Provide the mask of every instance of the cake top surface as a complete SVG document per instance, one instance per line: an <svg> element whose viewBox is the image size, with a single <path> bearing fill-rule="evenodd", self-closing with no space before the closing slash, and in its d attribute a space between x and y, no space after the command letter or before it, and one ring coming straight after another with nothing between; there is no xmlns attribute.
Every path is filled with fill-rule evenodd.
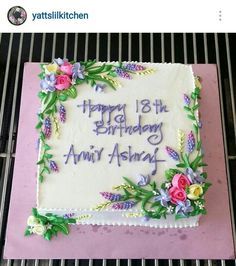
<svg viewBox="0 0 236 266"><path fill-rule="evenodd" d="M199 130L201 126L198 112L201 86L198 79L194 78L191 66L180 64L169 64L122 62L111 62L105 63L92 61L82 62L71 62L56 58L52 64L41 64L42 71L39 75L41 79L39 97L41 101L41 107L38 117L39 121L36 127L39 129L40 145L38 165L37 208L42 211L64 212L109 211L125 211L129 209L139 212L139 215L155 219L166 218L166 214L175 214L176 218L186 218L206 213L203 196L207 190L210 184L205 181L206 175L202 168L204 164ZM106 203L101 203L102 198L106 199Z"/></svg>

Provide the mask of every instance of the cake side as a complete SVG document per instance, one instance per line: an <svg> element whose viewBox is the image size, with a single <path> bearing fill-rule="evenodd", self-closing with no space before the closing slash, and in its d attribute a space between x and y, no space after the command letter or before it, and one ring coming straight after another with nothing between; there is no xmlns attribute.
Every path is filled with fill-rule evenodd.
<svg viewBox="0 0 236 266"><path fill-rule="evenodd" d="M198 115L200 88L195 86L194 78L191 67L179 64L124 63L93 64L93 73L97 70L97 76L104 78L104 73L98 75L102 68L109 66L110 71L114 68L113 76L123 76L122 85L117 91L105 89L105 93L93 93L84 82L85 76L89 80L90 70L77 68L77 73L84 74L83 79L77 76L78 84L77 89L79 95L66 100L62 97L71 87L54 90L60 110L55 109L52 116L49 111L42 120L44 128L44 134L39 155L39 161L45 156L45 148L51 152L46 151L50 168L43 166L39 163L38 180L44 178L43 182L38 182L37 211L34 211L36 216L48 217L47 212L53 213L52 217L61 217L69 223L92 224L133 225L156 227L185 227L198 225L199 214L205 214L204 201L203 197L209 185L205 182L206 174L202 170L203 160L199 130L201 126ZM72 66L69 77L73 77L73 65L62 60L62 64L54 63L56 75L63 76L67 70L68 66ZM56 139L56 134L59 129L58 123L55 123L55 116L58 111L61 122L67 122L60 125L60 137ZM104 89L103 84L91 84L96 92ZM43 66L42 78L43 82L50 73L45 75L45 66ZM57 88L58 77L53 86ZM142 74L141 78L133 74ZM76 90L73 85L72 93ZM47 96L50 92L46 88ZM50 134L49 139L45 134ZM50 126L54 123L54 129Z"/></svg>

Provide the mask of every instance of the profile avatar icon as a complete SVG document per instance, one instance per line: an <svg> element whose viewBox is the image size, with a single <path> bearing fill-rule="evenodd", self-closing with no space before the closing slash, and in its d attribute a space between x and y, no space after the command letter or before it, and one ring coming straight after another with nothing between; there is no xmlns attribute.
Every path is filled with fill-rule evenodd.
<svg viewBox="0 0 236 266"><path fill-rule="evenodd" d="M15 6L11 8L10 8L7 15L8 19L8 21L12 24L17 26L21 25L26 21L27 17L27 13L26 13L25 9L19 6Z"/></svg>

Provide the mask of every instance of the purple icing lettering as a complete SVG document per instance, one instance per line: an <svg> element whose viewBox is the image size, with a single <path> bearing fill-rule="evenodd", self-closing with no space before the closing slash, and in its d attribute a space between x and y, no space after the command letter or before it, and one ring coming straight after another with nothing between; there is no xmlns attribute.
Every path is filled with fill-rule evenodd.
<svg viewBox="0 0 236 266"><path fill-rule="evenodd" d="M104 126L104 122L102 121L95 121L94 123L96 128L92 130L97 134L95 135L106 134L108 130L107 127Z"/></svg>
<svg viewBox="0 0 236 266"><path fill-rule="evenodd" d="M139 100L136 100L136 113L140 112L139 111Z"/></svg>
<svg viewBox="0 0 236 266"><path fill-rule="evenodd" d="M120 154L122 160L124 161L128 160L128 152L126 151L122 152Z"/></svg>
<svg viewBox="0 0 236 266"><path fill-rule="evenodd" d="M165 160L159 160L157 157L158 148L155 148L153 154L145 152L145 151L140 152L136 152L132 151L132 147L130 146L128 146L128 151L124 151L120 152L118 143L115 144L115 145L112 153L107 155L110 157L110 162L109 160L110 165L113 161L120 167L121 165L121 161L137 162L140 161L147 162L152 165L153 165L154 170L152 170L152 174L154 175L157 171L159 162L165 162Z"/></svg>
<svg viewBox="0 0 236 266"><path fill-rule="evenodd" d="M157 134L154 134L148 137L147 140L151 145L157 145L161 143L163 139L162 126L162 122L157 126L159 127L156 127L152 126L151 131L151 132L153 131Z"/></svg>
<svg viewBox="0 0 236 266"><path fill-rule="evenodd" d="M87 151L82 151L78 154L77 155L77 161L80 161L82 158L84 161L88 161L88 162L92 161L93 163L95 162L94 158L94 154Z"/></svg>
<svg viewBox="0 0 236 266"><path fill-rule="evenodd" d="M142 99L140 103L141 103L142 107L141 109L142 113L149 113L151 111L150 100L146 99Z"/></svg>
<svg viewBox="0 0 236 266"><path fill-rule="evenodd" d="M98 135L102 134L113 135L119 134L121 138L124 134L128 134L131 135L137 133L141 135L145 132L153 133L157 133L148 138L148 142L152 145L156 145L160 143L162 140L162 122L153 124L146 124L142 125L142 116L138 114L138 120L136 125L126 125L126 116L122 115L116 115L114 119L116 123L115 125L108 125L108 123L104 123L104 121L96 121L94 122L95 126L94 132Z"/></svg>
<svg viewBox="0 0 236 266"><path fill-rule="evenodd" d="M76 155L74 151L74 147L73 143L70 147L68 154L62 155L65 157L66 157L65 165L66 164L67 164L69 160L70 156L71 157L72 155L74 164L78 164L77 163Z"/></svg>
<svg viewBox="0 0 236 266"><path fill-rule="evenodd" d="M140 158L143 157L141 156L145 154L145 151L143 151L140 153L134 152L136 153L132 153L132 147L130 146L128 146L129 150L129 162L136 161L140 161Z"/></svg>
<svg viewBox="0 0 236 266"><path fill-rule="evenodd" d="M116 123L120 123L120 124L125 122L126 120L125 116L121 114L118 114L120 115L116 115L114 118L114 120Z"/></svg>
<svg viewBox="0 0 236 266"><path fill-rule="evenodd" d="M109 105L99 104L92 104L91 100L89 99L88 101L84 100L82 105L77 105L77 107L83 107L83 113L87 113L85 112L88 111L88 117L90 118L94 112L100 112L101 116L101 121L104 121L104 116L107 112L108 114L108 118L107 122L110 123L111 121L112 113L115 112L122 112L122 113L125 117L125 112L126 104Z"/></svg>
<svg viewBox="0 0 236 266"><path fill-rule="evenodd" d="M155 105L156 114L162 113L165 112L170 112L167 110L167 106L162 104L162 100L157 100L157 98L153 104L154 107Z"/></svg>
<svg viewBox="0 0 236 266"><path fill-rule="evenodd" d="M101 158L101 155L104 149L104 148L99 149L101 150L95 150L95 153L97 153L97 160L98 162Z"/></svg>
<svg viewBox="0 0 236 266"><path fill-rule="evenodd" d="M75 165L76 164L80 161L82 160L94 163L97 161L100 161L104 148L99 149L95 150L93 149L96 148L92 145L90 145L90 151L80 151L79 153L75 153L73 144L72 146L71 144L68 154L66 154L63 156L67 158L66 159L65 164L67 164L71 156L73 157L73 161Z"/></svg>
<svg viewBox="0 0 236 266"><path fill-rule="evenodd" d="M121 166L120 161L119 146L117 142L114 147L113 152L110 154L107 155L110 157L110 162L109 160L110 165L115 157L117 161L117 165L120 167Z"/></svg>

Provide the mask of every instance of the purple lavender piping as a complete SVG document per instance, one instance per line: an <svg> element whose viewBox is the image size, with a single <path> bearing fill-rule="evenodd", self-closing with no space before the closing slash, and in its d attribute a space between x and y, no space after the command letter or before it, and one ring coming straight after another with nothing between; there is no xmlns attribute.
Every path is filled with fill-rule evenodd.
<svg viewBox="0 0 236 266"><path fill-rule="evenodd" d="M189 106L191 101L188 95L184 94L184 101L185 105Z"/></svg>
<svg viewBox="0 0 236 266"><path fill-rule="evenodd" d="M180 157L179 159L179 154L174 150L168 146L166 146L166 150L169 156L173 159L177 161L179 161Z"/></svg>
<svg viewBox="0 0 236 266"><path fill-rule="evenodd" d="M61 104L59 108L59 112L60 120L63 124L66 120L66 112L65 107Z"/></svg>
<svg viewBox="0 0 236 266"><path fill-rule="evenodd" d="M121 194L116 194L108 192L100 192L101 195L106 199L112 201L119 201L121 198Z"/></svg>
<svg viewBox="0 0 236 266"><path fill-rule="evenodd" d="M133 201L128 201L124 202L114 203L112 206L113 209L122 210L124 210L132 208L136 203Z"/></svg>
<svg viewBox="0 0 236 266"><path fill-rule="evenodd" d="M59 171L58 167L55 161L51 160L49 162L49 166L52 171L57 172Z"/></svg>
<svg viewBox="0 0 236 266"><path fill-rule="evenodd" d="M44 121L44 133L46 138L50 138L51 134L51 121L49 117L46 117Z"/></svg>
<svg viewBox="0 0 236 266"><path fill-rule="evenodd" d="M144 66L133 63L129 63L125 65L124 68L131 71L141 71L145 69L145 67Z"/></svg>
<svg viewBox="0 0 236 266"><path fill-rule="evenodd" d="M193 132L191 131L188 135L187 145L188 153L192 153L195 147L195 138Z"/></svg>
<svg viewBox="0 0 236 266"><path fill-rule="evenodd" d="M121 68L118 68L117 66L116 71L117 75L123 78L127 79L131 79L131 78L130 74L126 72Z"/></svg>

